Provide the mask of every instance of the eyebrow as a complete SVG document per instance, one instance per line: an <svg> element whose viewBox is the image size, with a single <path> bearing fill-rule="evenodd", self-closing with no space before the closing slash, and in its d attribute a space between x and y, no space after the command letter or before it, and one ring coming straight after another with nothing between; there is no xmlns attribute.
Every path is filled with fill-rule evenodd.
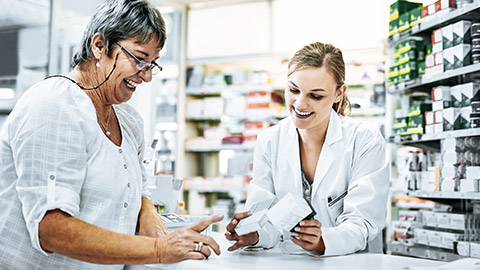
<svg viewBox="0 0 480 270"><path fill-rule="evenodd" d="M314 92L321 91L325 92L327 91L321 88L317 88L319 89L313 89L309 90ZM296 88L299 88L296 84L291 81L288 81L288 83L289 83Z"/></svg>
<svg viewBox="0 0 480 270"><path fill-rule="evenodd" d="M144 55L146 59L147 58L149 57L149 54L141 50L137 49L135 49L135 51ZM151 61L155 61L159 59L161 57L159 56L158 56Z"/></svg>

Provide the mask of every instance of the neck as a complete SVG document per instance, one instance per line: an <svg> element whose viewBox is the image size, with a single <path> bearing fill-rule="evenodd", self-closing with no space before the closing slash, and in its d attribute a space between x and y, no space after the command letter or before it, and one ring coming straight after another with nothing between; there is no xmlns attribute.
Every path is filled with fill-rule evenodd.
<svg viewBox="0 0 480 270"><path fill-rule="evenodd" d="M315 149L316 148L322 147L325 140L329 121L329 119L327 119L326 123L316 127L308 129L297 129L299 136L301 144L309 148Z"/></svg>

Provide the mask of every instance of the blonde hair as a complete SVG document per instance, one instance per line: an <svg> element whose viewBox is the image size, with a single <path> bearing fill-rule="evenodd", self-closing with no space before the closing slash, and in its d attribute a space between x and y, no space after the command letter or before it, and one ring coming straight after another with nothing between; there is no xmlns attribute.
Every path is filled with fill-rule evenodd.
<svg viewBox="0 0 480 270"><path fill-rule="evenodd" d="M319 42L315 42L304 47L296 52L288 64L288 76L297 71L309 68L319 68L325 66L328 72L332 74L337 84L335 89L337 90L344 85L345 79L345 64L341 50L330 44L326 44ZM351 104L345 92L342 99L342 100L333 104L333 109L339 114L344 116L346 115L350 115L351 111Z"/></svg>

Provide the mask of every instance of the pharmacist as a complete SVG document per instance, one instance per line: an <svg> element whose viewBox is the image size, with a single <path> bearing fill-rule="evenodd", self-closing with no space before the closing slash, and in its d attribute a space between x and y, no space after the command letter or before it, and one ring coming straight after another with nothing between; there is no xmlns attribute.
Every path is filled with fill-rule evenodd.
<svg viewBox="0 0 480 270"><path fill-rule="evenodd" d="M142 164L144 147L143 128L140 115L127 103L139 83L151 81L154 70L161 69L155 62L166 40L164 20L159 12L143 0L107 0L97 9L84 34L80 48L74 59L75 68L68 74L46 79L26 91L18 102L4 125L0 137L0 269L123 269L124 264L170 263L188 259L206 259L214 251L219 254L219 245L211 238L199 232L223 217L207 218L190 227L170 233L161 221L147 195L145 171ZM140 235L134 235L138 226Z"/></svg>
<svg viewBox="0 0 480 270"><path fill-rule="evenodd" d="M328 255L338 255L362 251L382 253L382 230L384 226L389 185L389 162L386 152L385 141L379 131L368 128L365 124L345 116L347 110L350 106L346 93L345 76L345 66L341 51L331 45L317 42L306 46L296 52L288 65L288 85L285 91L286 104L291 115L259 135L254 154L253 179L250 184L245 209L267 197L274 195L277 201L290 192L303 197L311 203L317 214L312 220L305 220L295 227L295 233L280 233L269 222L258 231L240 236L234 230L239 221L249 216L249 212L237 213L227 226L226 238L235 242L228 250L232 251L245 246L250 246L270 248L281 242L280 247L285 251L294 253L308 251Z"/></svg>

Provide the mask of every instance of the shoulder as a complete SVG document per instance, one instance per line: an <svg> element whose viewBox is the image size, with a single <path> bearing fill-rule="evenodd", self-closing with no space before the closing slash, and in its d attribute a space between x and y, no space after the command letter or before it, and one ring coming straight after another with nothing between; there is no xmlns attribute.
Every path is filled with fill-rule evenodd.
<svg viewBox="0 0 480 270"><path fill-rule="evenodd" d="M379 130L370 125L363 121L346 116L339 116L344 136L348 140L352 140L357 145L367 145L378 144L385 145L385 140L383 136Z"/></svg>
<svg viewBox="0 0 480 270"><path fill-rule="evenodd" d="M279 138L282 134L287 134L288 129L290 128L291 123L290 116L279 121L277 124L270 127L260 132L259 136L259 140L267 141L271 141L272 139Z"/></svg>

